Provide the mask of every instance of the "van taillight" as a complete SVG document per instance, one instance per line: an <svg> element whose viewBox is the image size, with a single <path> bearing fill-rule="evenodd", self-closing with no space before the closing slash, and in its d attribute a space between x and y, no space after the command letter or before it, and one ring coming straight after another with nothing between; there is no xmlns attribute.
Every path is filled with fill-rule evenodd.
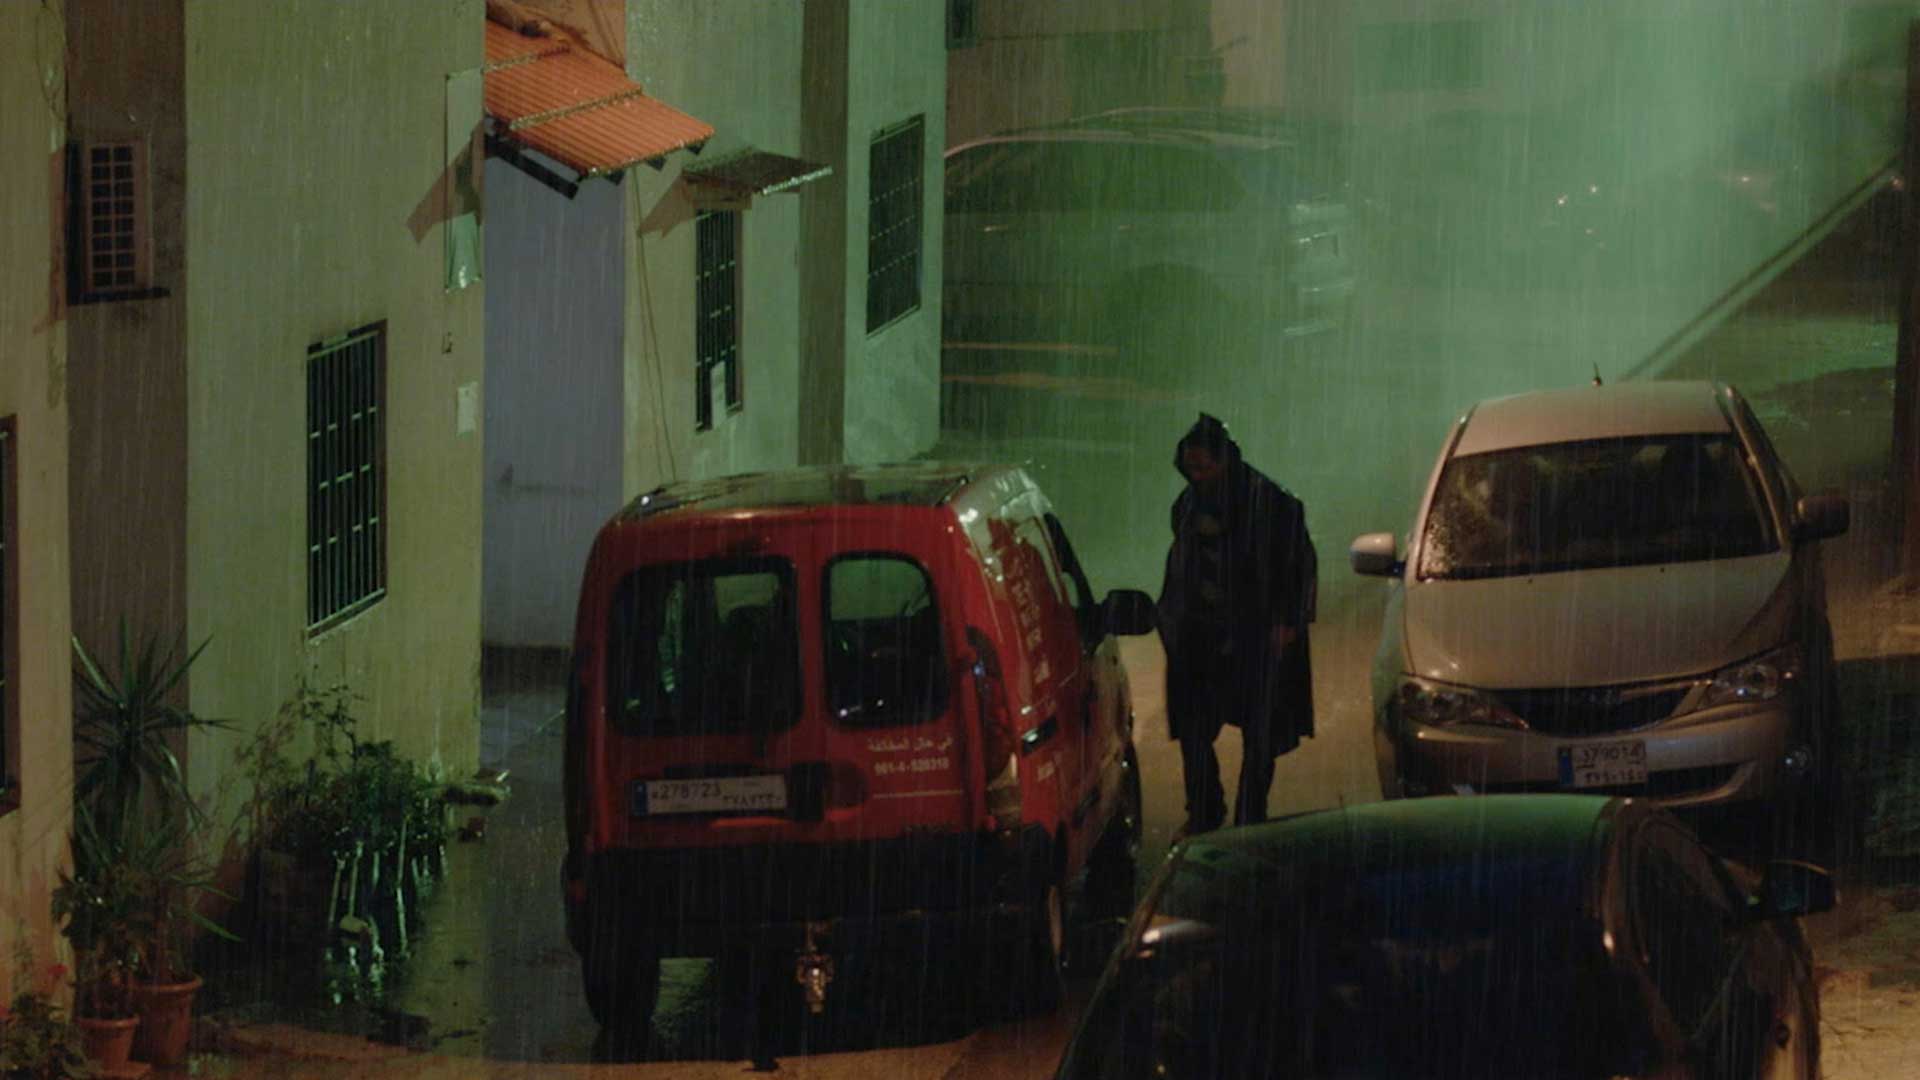
<svg viewBox="0 0 1920 1080"><path fill-rule="evenodd" d="M1021 818L1017 752L1018 746L1004 674L995 647L982 631L969 627L966 634L973 653L971 673L978 709L987 810L1002 827L1018 824Z"/></svg>

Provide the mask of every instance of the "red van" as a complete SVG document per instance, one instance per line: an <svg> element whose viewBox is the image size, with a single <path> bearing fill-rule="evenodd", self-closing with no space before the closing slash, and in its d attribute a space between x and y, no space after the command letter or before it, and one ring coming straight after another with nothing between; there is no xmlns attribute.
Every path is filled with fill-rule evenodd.
<svg viewBox="0 0 1920 1080"><path fill-rule="evenodd" d="M602 528L588 557L578 609L566 727L564 895L570 941L582 959L586 998L603 1028L645 1031L653 1013L661 956L772 959L812 1012L822 1011L847 960L909 949L917 966L937 942L991 1011L1041 1012L1058 1003L1069 891L1094 915L1124 915L1132 903L1141 807L1128 683L1112 635L1147 633L1153 626L1151 598L1123 588L1097 601L1057 516L1023 469L922 464L807 468L676 485L637 498Z"/></svg>

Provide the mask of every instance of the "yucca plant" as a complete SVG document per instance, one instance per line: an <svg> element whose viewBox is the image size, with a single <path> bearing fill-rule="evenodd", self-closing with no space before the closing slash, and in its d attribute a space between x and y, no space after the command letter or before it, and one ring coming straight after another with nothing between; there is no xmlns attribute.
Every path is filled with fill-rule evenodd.
<svg viewBox="0 0 1920 1080"><path fill-rule="evenodd" d="M235 898L216 887L212 865L196 848L181 822L161 821L128 835L117 853L122 872L131 880L137 897L137 973L142 981L166 984L191 978L190 948L197 928L234 943L240 939L198 910L200 897L208 894L230 900Z"/></svg>
<svg viewBox="0 0 1920 1080"><path fill-rule="evenodd" d="M74 637L76 697L75 735L81 751L77 762L76 803L91 807L98 830L117 847L125 838L130 825L148 815L198 824L201 812L191 796L173 743L195 729L229 729L229 722L203 717L170 702L171 696L206 647L206 641L181 658L174 648L163 648L151 637L135 653L124 618L120 623L118 669L110 675Z"/></svg>

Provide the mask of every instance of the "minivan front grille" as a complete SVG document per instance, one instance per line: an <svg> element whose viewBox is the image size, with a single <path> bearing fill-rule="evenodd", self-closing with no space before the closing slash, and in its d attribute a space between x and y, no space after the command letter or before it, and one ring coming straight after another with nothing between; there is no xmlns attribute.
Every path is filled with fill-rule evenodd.
<svg viewBox="0 0 1920 1080"><path fill-rule="evenodd" d="M1685 685L1660 688L1583 687L1496 691L1496 695L1505 708L1524 720L1532 730L1548 735L1575 737L1629 731L1653 725L1671 716L1687 693Z"/></svg>

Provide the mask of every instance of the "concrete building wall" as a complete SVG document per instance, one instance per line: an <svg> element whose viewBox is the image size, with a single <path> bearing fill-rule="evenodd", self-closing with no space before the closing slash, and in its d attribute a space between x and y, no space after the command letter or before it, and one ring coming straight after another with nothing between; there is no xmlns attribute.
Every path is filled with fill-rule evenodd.
<svg viewBox="0 0 1920 1080"><path fill-rule="evenodd" d="M5 584L18 617L7 628L16 677L6 705L18 722L18 741L6 771L20 782L17 803L0 815L0 958L0 1000L12 1000L15 945L24 940L32 945L35 969L53 961L62 943L51 922L50 895L65 854L72 805L69 634L67 330L62 311L64 284L59 277L65 79L59 11L37 6L20 14L9 33L0 34L0 233L9 239L0 249L0 414L14 424L6 452L13 458L16 576Z"/></svg>
<svg viewBox="0 0 1920 1080"><path fill-rule="evenodd" d="M559 646L571 642L576 597L585 556L597 529L621 503L625 191L604 179L585 182L571 201L499 160L490 160L485 176L485 381L486 387L482 639L492 646Z"/></svg>
<svg viewBox="0 0 1920 1080"><path fill-rule="evenodd" d="M185 315L189 288L183 219L187 181L183 86L185 57L182 10L175 0L133 6L112 0L68 0L65 25L69 71L69 135L76 145L136 139L144 156L153 296L77 304L69 313L75 632L97 657L116 654L122 620L132 641L156 640L164 646L185 646L187 447Z"/></svg>
<svg viewBox="0 0 1920 1080"><path fill-rule="evenodd" d="M813 462L908 457L931 446L937 437L940 207L940 149L944 144L944 6L931 0L882 6L827 0L775 5L689 5L668 0L628 3L628 69L652 94L715 125L718 133L698 158L674 154L663 173L635 168L628 179L630 221L642 222L660 206L679 171L755 147L831 166L833 174L793 192L757 198L744 214L741 257L743 409L731 416L717 410L713 431L694 432L694 229L683 223L665 232L629 229L628 362L625 468L628 495L668 480ZM865 328L869 140L880 128L918 115L925 123L920 306L871 336Z"/></svg>
<svg viewBox="0 0 1920 1080"><path fill-rule="evenodd" d="M800 291L816 254L803 246L798 221L806 189L757 198L740 218L740 365L742 409L732 414L716 403L712 430L695 432L695 228L689 220L663 232L629 230L629 419L626 451L629 496L673 479L775 468L795 462L804 415L795 406L801 370ZM802 5L796 4L687 4L678 0L628 0L628 71L652 95L715 126L716 133L698 156L675 152L661 171L637 166L623 182L632 222L638 223L664 199L681 172L752 149L798 156L806 101L800 93Z"/></svg>
<svg viewBox="0 0 1920 1080"><path fill-rule="evenodd" d="M443 225L409 228L433 217L446 160L447 75L480 67L484 9L481 1L402 5L305 0L264 6L242 0L186 0L186 246L195 272L186 315L188 368L187 619L191 639L212 638L192 684L195 710L249 727L274 713L302 675L347 683L364 697L363 736L394 740L399 751L464 776L477 758L482 501L480 425L461 425L460 394L479 392L483 365L483 298L478 288L447 292ZM307 635L306 377L309 346L378 321L386 327L386 594L378 603L315 638ZM196 768L193 781L202 792L219 785L220 772ZM230 744L194 756L226 766Z"/></svg>
<svg viewBox="0 0 1920 1080"><path fill-rule="evenodd" d="M845 384L845 459L857 463L901 459L929 449L939 435L941 268L944 199L942 149L946 144L945 92L946 64L944 5L930 0L912 4L867 4L836 0L848 6L846 181L842 189L846 202L845 256L847 360ZM915 116L923 120L920 300L918 308L869 333L866 323L871 142L880 132Z"/></svg>

